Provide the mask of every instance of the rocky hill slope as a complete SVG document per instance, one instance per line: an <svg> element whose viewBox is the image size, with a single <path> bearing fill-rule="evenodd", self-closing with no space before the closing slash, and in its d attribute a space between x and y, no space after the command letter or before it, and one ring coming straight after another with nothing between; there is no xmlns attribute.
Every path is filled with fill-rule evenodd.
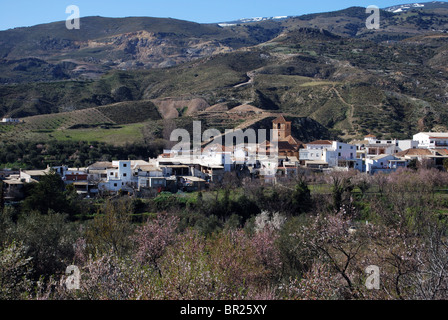
<svg viewBox="0 0 448 320"><path fill-rule="evenodd" d="M280 19L240 23L227 26L194 23L170 19L136 18L113 19L96 17L83 18L81 32L65 30L62 22L0 32L0 116L24 117L80 110L115 104L150 101L158 108L158 113L165 121L175 119L207 119L208 125L236 125L250 116L250 112L225 112L241 105L250 105L267 114L282 112L316 121L331 135L338 135L342 139L349 139L372 133L386 137L408 138L418 130L448 130L448 76L447 71L448 5L438 2L397 12L382 10L380 30L370 30L365 27L366 8L350 8L340 11ZM220 105L219 112L209 106Z"/></svg>

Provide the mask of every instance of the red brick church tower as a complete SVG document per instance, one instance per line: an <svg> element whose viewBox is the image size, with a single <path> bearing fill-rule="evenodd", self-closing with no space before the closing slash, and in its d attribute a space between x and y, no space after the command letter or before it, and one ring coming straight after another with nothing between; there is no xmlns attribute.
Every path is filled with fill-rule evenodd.
<svg viewBox="0 0 448 320"><path fill-rule="evenodd" d="M273 121L273 129L278 131L278 136L279 156L294 156L299 157L299 149L303 148L303 143L292 136L292 121L287 121L283 115L280 116Z"/></svg>
<svg viewBox="0 0 448 320"><path fill-rule="evenodd" d="M277 129L278 131L278 139L279 141L283 141L288 140L288 137L291 136L291 121L286 121L286 119L282 115L277 118L278 119L273 120L273 129Z"/></svg>

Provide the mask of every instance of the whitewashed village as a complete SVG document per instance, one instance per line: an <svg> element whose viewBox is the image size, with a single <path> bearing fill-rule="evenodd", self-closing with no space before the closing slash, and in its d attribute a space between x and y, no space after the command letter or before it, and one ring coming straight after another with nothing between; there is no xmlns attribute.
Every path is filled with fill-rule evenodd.
<svg viewBox="0 0 448 320"><path fill-rule="evenodd" d="M26 6L20 1L4 1L0 26L0 301L146 301L170 319L187 316L228 317L247 315L286 317L308 302L315 313L315 301L395 300L399 301L448 300L448 0L404 4L396 0L375 3L355 2L241 1L237 4L226 1L126 1L124 5L79 0L67 6L44 0ZM18 314L15 302L11 311Z"/></svg>
<svg viewBox="0 0 448 320"><path fill-rule="evenodd" d="M212 142L199 150L190 152L167 150L156 158L146 160L120 160L109 162L97 162L85 168L70 168L66 166L48 167L44 170L2 171L6 200L22 200L21 190L26 183L39 182L39 178L53 170L62 177L65 184L74 186L78 194L88 197L116 194L122 192L133 195L136 191L140 195L155 194L165 191L175 193L179 191L185 192L206 190L211 182L220 181L227 172L235 172L238 176L245 175L253 179L258 179L275 184L280 177L293 177L302 169L325 172L354 170L371 175L379 172L388 173L407 166L413 160L430 162L434 167L442 167L444 159L448 159L448 133L430 132L421 132L416 134L410 140L381 140L370 134L365 136L363 140L355 140L348 143L326 140L319 140L303 143L291 135L291 122L281 115L271 123L278 134L276 157L270 157L272 144L268 141L256 144L242 143L230 147Z"/></svg>

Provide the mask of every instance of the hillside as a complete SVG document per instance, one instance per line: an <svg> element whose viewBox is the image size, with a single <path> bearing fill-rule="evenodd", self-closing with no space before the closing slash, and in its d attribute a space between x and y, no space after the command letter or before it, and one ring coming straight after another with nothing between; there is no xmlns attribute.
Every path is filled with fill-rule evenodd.
<svg viewBox="0 0 448 320"><path fill-rule="evenodd" d="M167 18L136 17L122 18L87 17L81 19L82 28L78 30L66 30L64 21L23 28L0 31L0 83L18 83L34 81L57 81L71 79L97 79L103 74L111 70L126 70L164 68L220 53L231 52L240 48L253 46L273 39L283 32L306 28L324 29L340 36L373 39L377 41L402 39L426 33L433 30L448 30L448 4L443 2L431 2L394 13L394 6L381 11L381 30L368 30L365 26L365 21L368 16L363 7L353 7L333 12L311 14L299 16L284 17L280 19L244 19L223 27L219 24L203 24Z"/></svg>
<svg viewBox="0 0 448 320"><path fill-rule="evenodd" d="M242 23L224 27L173 20L149 18L114 19L94 17L81 20L87 31L82 36L69 33L57 23L0 32L0 40L3 59L0 63L0 78L16 83L0 85L0 116L31 117L47 114L74 114L80 110L97 110L108 119L91 122L79 121L69 130L89 130L89 126L100 123L110 123L124 126L138 124L145 126L152 121L158 122L154 130L160 137L169 120L180 126L189 126L188 121L202 120L205 127L227 128L257 122L256 114L284 113L316 121L322 128L322 137L332 135L344 139L356 138L371 132L381 137L409 138L415 131L448 130L448 92L447 55L448 6L444 3L431 3L397 12L382 10L381 30L368 30L365 26L365 8L350 8L340 11L281 19ZM55 39L66 38L64 44L52 41L48 45L34 40L45 34ZM59 131L67 127L47 125L51 129L29 129L24 131L48 130ZM149 103L153 106L140 117L142 108ZM203 48L194 54L187 54L193 46ZM146 50L158 51L150 56ZM135 46L126 48L132 42ZM312 137L320 138L313 132Z"/></svg>
<svg viewBox="0 0 448 320"><path fill-rule="evenodd" d="M118 18L87 17L81 19L82 28L78 30L69 30L65 28L65 21L39 25L27 28L18 28L0 32L0 83L14 83L41 80L82 79L96 79L102 74L110 70L163 68L222 52L229 52L242 47L254 45L266 41L279 34L281 30L279 25L266 25L261 31L250 26L242 26L235 29L223 28L214 24L201 24L173 19L142 17ZM45 75L40 80L38 74Z"/></svg>

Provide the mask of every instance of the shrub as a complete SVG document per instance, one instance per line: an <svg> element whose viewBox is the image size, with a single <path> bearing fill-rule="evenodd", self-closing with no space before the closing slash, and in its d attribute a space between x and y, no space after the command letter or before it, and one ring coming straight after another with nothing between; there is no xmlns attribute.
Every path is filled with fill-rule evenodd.
<svg viewBox="0 0 448 320"><path fill-rule="evenodd" d="M180 219L174 216L169 216L166 214L159 214L156 219L148 221L144 226L137 228L136 234L131 237L137 244L137 248L136 257L139 262L143 264L148 264L158 269L157 260L163 255L166 248L173 243L176 237L175 232Z"/></svg>
<svg viewBox="0 0 448 320"><path fill-rule="evenodd" d="M93 221L88 221L86 228L85 235L87 243L87 249L89 253L96 255L104 255L112 252L119 257L122 257L130 251L132 244L130 237L132 235L134 228L131 223L132 215L132 201L126 198L122 198L117 200L108 200L104 205L100 213L96 215Z"/></svg>
<svg viewBox="0 0 448 320"><path fill-rule="evenodd" d="M0 300L7 300L14 299L12 300L30 298L32 287L31 275L32 271L32 258L27 255L27 250L23 243L14 241L8 244L4 244L0 249Z"/></svg>
<svg viewBox="0 0 448 320"><path fill-rule="evenodd" d="M74 225L68 223L68 216L50 212L49 214L44 215L34 212L20 217L15 230L14 235L15 239L20 239L26 249L26 256L31 257L33 262L33 276L35 280L42 276L48 277L51 275L64 271L67 266L71 264L74 256L74 249L73 245L79 234Z"/></svg>

